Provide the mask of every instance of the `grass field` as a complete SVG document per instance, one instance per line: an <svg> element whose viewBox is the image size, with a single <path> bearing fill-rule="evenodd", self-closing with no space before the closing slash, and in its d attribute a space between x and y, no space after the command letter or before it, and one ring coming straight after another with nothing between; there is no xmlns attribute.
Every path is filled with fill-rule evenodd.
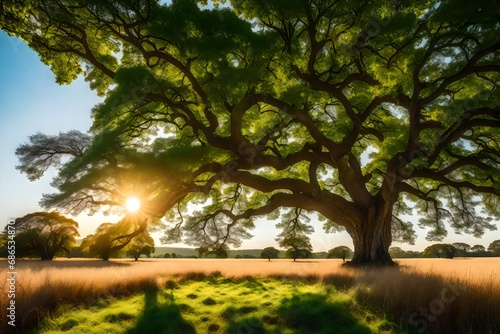
<svg viewBox="0 0 500 334"><path fill-rule="evenodd" d="M24 332L33 327L32 333L91 333L95 332L124 333L329 333L336 328L337 333L497 333L500 329L500 258L449 259L401 259L399 269L365 270L354 270L342 267L339 260L322 260L294 262L287 260L235 260L159 259L138 261L57 260L52 262L22 261L17 262L16 323ZM0 296L0 308L5 311L8 301L6 292ZM1 271L0 280L6 282L5 271ZM3 316L0 331L7 327Z"/></svg>

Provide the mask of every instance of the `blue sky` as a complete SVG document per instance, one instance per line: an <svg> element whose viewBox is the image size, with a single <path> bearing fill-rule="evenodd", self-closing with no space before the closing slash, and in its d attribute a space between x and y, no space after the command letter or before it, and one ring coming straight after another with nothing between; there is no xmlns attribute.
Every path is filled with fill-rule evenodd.
<svg viewBox="0 0 500 334"><path fill-rule="evenodd" d="M100 100L95 93L90 90L87 83L80 79L68 86L61 86L55 83L55 77L49 68L40 61L38 55L23 42L0 31L0 132L2 136L0 160L0 216L2 228L9 219L21 216L41 209L38 204L42 194L55 191L49 184L55 171L50 171L40 180L31 182L16 170L17 160L14 152L19 145L27 141L29 136L37 132L42 132L48 134L55 134L73 129L87 131L91 124L90 108ZM88 220L92 222L99 220L96 216ZM93 225L89 232L95 230L95 223Z"/></svg>
<svg viewBox="0 0 500 334"><path fill-rule="evenodd" d="M47 66L40 61L38 55L20 40L10 37L0 30L0 131L2 138L0 149L0 226L2 230L8 220L42 209L37 205L43 193L50 193L56 190L49 185L55 171L50 171L40 180L31 182L16 170L17 159L14 153L17 147L28 140L29 136L37 132L56 134L74 129L86 132L91 124L90 109L101 100L88 86L81 77L70 85L62 86L55 83L54 75ZM344 244L352 247L352 243L347 233L324 234L319 223L313 223L316 231L312 236L312 243L315 251L327 250L336 246ZM242 248L258 248L275 245L274 238L278 232L274 228L274 223L262 220L254 231L255 237L243 243ZM465 235L456 235L451 230L443 242L465 242L472 245L481 244L487 247L493 240L500 239L500 233L496 231L487 233L480 239ZM81 236L92 233L99 224L105 221L114 221L112 217L97 215L90 217L84 214L74 218L79 222ZM393 244L404 249L422 250L430 243L425 240L426 231L417 228L418 238L415 246Z"/></svg>

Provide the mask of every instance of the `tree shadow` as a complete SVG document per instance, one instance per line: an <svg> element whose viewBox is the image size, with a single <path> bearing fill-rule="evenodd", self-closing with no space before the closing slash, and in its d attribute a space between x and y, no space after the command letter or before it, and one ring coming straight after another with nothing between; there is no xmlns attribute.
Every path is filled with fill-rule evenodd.
<svg viewBox="0 0 500 334"><path fill-rule="evenodd" d="M297 333L306 334L312 333L319 334L339 333L348 334L369 334L373 332L367 327L359 322L349 311L346 305L339 303L334 303L326 301L326 295L308 293L306 294L295 294L290 298L284 298L281 303L278 309L278 314L284 323L283 325ZM274 321L279 321L279 319L274 319Z"/></svg>
<svg viewBox="0 0 500 334"><path fill-rule="evenodd" d="M143 313L138 318L134 328L127 331L127 334L140 334L144 333L167 334L197 334L196 330L192 324L183 319L180 307L176 304L175 304L173 296L169 296L168 300L161 304L158 300L158 290L153 290L145 293L145 303Z"/></svg>
<svg viewBox="0 0 500 334"><path fill-rule="evenodd" d="M258 318L249 314L257 310L257 308L252 306L245 306L240 308L236 308L230 305L222 314L223 318L227 321L228 327L224 333L227 334L237 333L240 334L262 334L266 333L262 321Z"/></svg>

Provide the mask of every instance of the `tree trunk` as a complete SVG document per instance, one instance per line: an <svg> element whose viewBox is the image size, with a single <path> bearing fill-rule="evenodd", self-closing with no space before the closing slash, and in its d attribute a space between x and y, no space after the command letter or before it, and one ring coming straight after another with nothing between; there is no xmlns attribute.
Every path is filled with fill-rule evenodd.
<svg viewBox="0 0 500 334"><path fill-rule="evenodd" d="M371 208L367 210L367 213L363 221L355 222L355 230L348 231L353 239L354 247L354 254L352 260L347 262L346 265L359 267L366 266L392 266L396 265L389 254L389 250L392 240L391 231L392 209L392 205L382 200L378 199Z"/></svg>
<svg viewBox="0 0 500 334"><path fill-rule="evenodd" d="M52 261L53 257L53 255L52 255L47 252L44 251L40 253L41 257L41 261Z"/></svg>

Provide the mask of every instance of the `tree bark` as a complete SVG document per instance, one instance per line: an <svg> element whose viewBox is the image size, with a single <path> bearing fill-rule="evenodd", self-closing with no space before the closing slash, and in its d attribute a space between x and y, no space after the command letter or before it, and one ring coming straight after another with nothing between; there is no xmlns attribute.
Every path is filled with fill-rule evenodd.
<svg viewBox="0 0 500 334"><path fill-rule="evenodd" d="M372 206L368 209L363 221L359 221L355 222L355 230L348 231L353 239L354 247L354 254L352 260L347 262L346 265L358 267L367 266L392 266L396 265L389 254L389 250L392 240L391 230L392 210L392 204L385 201L380 197L377 197Z"/></svg>

